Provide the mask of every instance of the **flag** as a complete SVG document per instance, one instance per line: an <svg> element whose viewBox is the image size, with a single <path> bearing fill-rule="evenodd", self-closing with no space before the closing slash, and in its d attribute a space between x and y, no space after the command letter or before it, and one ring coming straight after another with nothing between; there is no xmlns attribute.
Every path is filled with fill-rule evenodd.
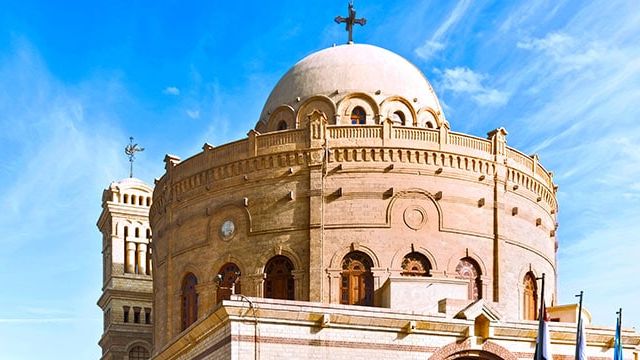
<svg viewBox="0 0 640 360"><path fill-rule="evenodd" d="M548 327L547 323L548 321L548 317L545 305L543 300L541 305L539 317L539 324L538 333L536 341L536 347L534 356L534 360L553 360L552 356L550 352L550 339Z"/></svg>
<svg viewBox="0 0 640 360"><path fill-rule="evenodd" d="M584 323L584 319L580 319L578 326L577 336L576 343L575 360L587 360L586 351L586 333Z"/></svg>
<svg viewBox="0 0 640 360"><path fill-rule="evenodd" d="M623 360L622 348L621 337L621 320L619 316L617 320L615 335L614 340L614 353L613 360Z"/></svg>

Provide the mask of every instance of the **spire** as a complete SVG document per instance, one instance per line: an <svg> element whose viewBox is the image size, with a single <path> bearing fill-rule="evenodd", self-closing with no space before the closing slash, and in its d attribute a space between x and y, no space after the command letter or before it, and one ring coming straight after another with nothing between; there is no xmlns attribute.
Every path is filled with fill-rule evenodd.
<svg viewBox="0 0 640 360"><path fill-rule="evenodd" d="M345 23L345 28L348 33L348 43L351 44L353 43L353 25L356 24L363 26L366 24L366 18L362 18L358 19L356 17L356 11L353 6L353 1L350 1L348 5L348 18L343 18L342 16L338 16L334 19L336 23L340 24L341 23Z"/></svg>

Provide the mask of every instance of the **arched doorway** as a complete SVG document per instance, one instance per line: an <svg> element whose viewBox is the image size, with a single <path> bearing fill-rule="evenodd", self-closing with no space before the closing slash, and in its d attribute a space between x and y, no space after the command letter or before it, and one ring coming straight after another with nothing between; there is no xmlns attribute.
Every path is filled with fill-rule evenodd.
<svg viewBox="0 0 640 360"><path fill-rule="evenodd" d="M371 271L372 261L370 257L364 253L359 251L352 251L343 258L342 262L340 302L343 304L373 306L373 275Z"/></svg>
<svg viewBox="0 0 640 360"><path fill-rule="evenodd" d="M292 274L293 268L294 270L293 263L285 256L279 255L270 259L265 267L264 297L268 298L288 300L295 300L295 289L294 278Z"/></svg>

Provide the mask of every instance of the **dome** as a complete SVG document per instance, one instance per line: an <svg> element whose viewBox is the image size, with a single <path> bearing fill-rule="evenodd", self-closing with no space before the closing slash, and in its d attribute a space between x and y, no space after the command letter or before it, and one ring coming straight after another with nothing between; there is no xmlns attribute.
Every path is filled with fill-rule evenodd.
<svg viewBox="0 0 640 360"><path fill-rule="evenodd" d="M423 74L416 66L397 54L379 47L365 44L345 44L321 50L306 57L293 66L280 80L272 91L261 113L260 122L267 123L272 112L283 105L291 107L296 112L305 99L314 96L326 96L336 104L349 93L363 93L369 96L379 104L387 98L394 96L403 98L417 113L420 109L429 108L437 116L444 120L441 107L433 89Z"/></svg>

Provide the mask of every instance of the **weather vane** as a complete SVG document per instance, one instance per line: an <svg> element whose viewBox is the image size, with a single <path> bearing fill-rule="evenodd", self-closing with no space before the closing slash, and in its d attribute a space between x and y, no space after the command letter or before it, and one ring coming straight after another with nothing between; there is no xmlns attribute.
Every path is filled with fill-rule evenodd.
<svg viewBox="0 0 640 360"><path fill-rule="evenodd" d="M366 25L366 18L356 19L356 11L353 6L353 1L350 1L348 7L348 16L349 17L345 18L338 16L334 19L337 24L344 23L346 24L345 28L348 33L348 42L349 44L353 43L353 28L354 24L358 24L362 26Z"/></svg>
<svg viewBox="0 0 640 360"><path fill-rule="evenodd" d="M144 151L144 148L138 146L138 144L134 144L133 141L134 137L130 137L130 143L126 146L124 150L126 155L129 157L130 167L130 178L134 177L133 176L133 163L135 159L135 153L138 152Z"/></svg>

